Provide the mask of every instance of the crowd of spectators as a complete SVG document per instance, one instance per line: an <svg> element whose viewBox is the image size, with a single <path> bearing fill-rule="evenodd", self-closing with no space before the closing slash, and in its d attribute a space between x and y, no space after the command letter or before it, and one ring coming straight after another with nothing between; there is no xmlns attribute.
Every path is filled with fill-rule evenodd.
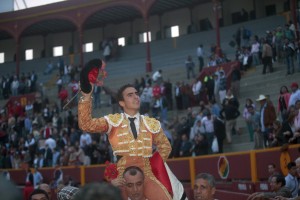
<svg viewBox="0 0 300 200"><path fill-rule="evenodd" d="M292 45L276 44L288 40L292 43L293 32L292 23L281 35L280 28L271 36L269 31L263 40L258 40L259 36L244 39L244 43L250 45L246 48L248 53L247 62L247 67L245 67L245 54L238 48L237 60L241 62L241 69L232 67L230 80L228 80L224 70L220 69L214 73L206 76L201 80L192 72L193 81L177 81L174 86L168 78L164 76L162 70L158 70L152 74L134 80L133 84L140 94L141 100L141 113L155 117L161 121L164 130L173 147L170 158L217 153L223 152L223 142L225 138L231 144L233 134L240 134L240 130L237 126L236 121L240 114L239 89L239 81L241 77L241 71L257 64L264 63L261 41L271 42L273 53L273 62L283 60L281 56L287 47L291 48ZM16 76L9 76L1 78L2 94L4 98L30 92L37 92L41 98L36 98L34 102L29 102L22 108L18 102L13 103L14 110L20 111L9 113L4 108L1 112L1 143L0 168L47 167L74 165L80 165L101 164L108 160L114 163L114 158L105 134L93 134L82 132L78 127L76 109L63 110L63 106L69 97L75 96L79 89L78 82L78 75L80 69L65 64L61 57L58 63L57 90L57 98L49 98L42 89L38 87L37 76L34 72L27 74L21 74L20 79ZM285 143L298 143L298 127L297 123L299 106L299 91L297 83L293 83L291 95L286 87L280 91L278 112L282 118L276 121L277 114L272 117L273 121L265 127L260 127L261 112L256 112L255 104L250 98L246 104L243 116L246 122L250 137L249 141L255 141L255 148L261 148L281 145ZM199 57L199 70L203 68L204 45L200 45L196 55ZM264 106L273 105L268 96L264 95L257 101L266 100L266 104L260 104ZM97 101L99 93L94 93L94 108L100 108L102 103ZM112 96L111 102L112 106L118 102L113 102L113 94L109 88L103 87L103 90ZM211 58L219 55L214 44L211 48ZM169 116L170 111L183 114ZM284 131L283 127L291 128L289 134ZM282 140L282 133L285 139L288 135L291 139ZM228 88L227 82L231 82L231 88ZM229 61L225 57L221 63ZM14 89L14 85L18 85L18 90ZM118 109L113 109L113 113L118 112ZM218 148L211 148L217 143ZM211 67L210 61L208 58L207 63ZM278 136L282 132L280 142ZM259 58L254 58L257 52ZM188 57L189 63L192 57ZM286 57L286 62L290 59ZM8 88L8 93L4 88ZM293 102L289 103L290 98Z"/></svg>

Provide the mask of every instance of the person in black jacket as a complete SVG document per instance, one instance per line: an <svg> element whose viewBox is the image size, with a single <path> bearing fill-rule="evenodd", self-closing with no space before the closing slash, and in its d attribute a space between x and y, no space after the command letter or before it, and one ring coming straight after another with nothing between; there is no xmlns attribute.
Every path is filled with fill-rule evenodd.
<svg viewBox="0 0 300 200"><path fill-rule="evenodd" d="M34 179L33 181L34 178L32 173L29 167L27 170L27 173L25 182L30 182L32 185L33 183Z"/></svg>
<svg viewBox="0 0 300 200"><path fill-rule="evenodd" d="M239 135L239 131L236 126L236 120L240 113L237 107L231 104L229 100L225 100L224 103L223 108L220 112L220 116L224 118L226 122L226 132L227 142L230 143L232 142L231 135L233 127L234 128L237 134L238 133Z"/></svg>
<svg viewBox="0 0 300 200"><path fill-rule="evenodd" d="M222 117L217 117L216 119L215 117L214 124L215 135L217 138L219 150L219 153L223 153L223 142L226 137L226 131L225 122Z"/></svg>
<svg viewBox="0 0 300 200"><path fill-rule="evenodd" d="M204 155L208 155L209 153L209 144L205 134L197 134L194 138L194 145L192 150L195 154L197 156Z"/></svg>

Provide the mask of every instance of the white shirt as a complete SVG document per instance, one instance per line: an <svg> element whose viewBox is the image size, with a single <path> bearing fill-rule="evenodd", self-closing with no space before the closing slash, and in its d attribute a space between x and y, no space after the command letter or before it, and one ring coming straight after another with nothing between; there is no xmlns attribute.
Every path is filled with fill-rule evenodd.
<svg viewBox="0 0 300 200"><path fill-rule="evenodd" d="M292 195L292 197L298 197L298 192L299 184L297 178L293 176L289 173L288 174L285 178L286 184L285 186L291 191Z"/></svg>
<svg viewBox="0 0 300 200"><path fill-rule="evenodd" d="M204 55L204 53L203 48L199 47L197 49L197 56L199 57L203 57Z"/></svg>
<svg viewBox="0 0 300 200"><path fill-rule="evenodd" d="M141 95L141 102L146 102L150 103L152 99L153 94L152 92L152 88L150 87L145 87L143 90L142 94Z"/></svg>
<svg viewBox="0 0 300 200"><path fill-rule="evenodd" d="M253 44L252 43L251 53L253 54L254 53L258 53L259 51L260 44L257 42Z"/></svg>
<svg viewBox="0 0 300 200"><path fill-rule="evenodd" d="M199 80L198 82L193 84L192 89L194 95L199 95L202 85L201 81Z"/></svg>
<svg viewBox="0 0 300 200"><path fill-rule="evenodd" d="M15 89L19 88L19 81L18 80L14 80L11 85L11 88Z"/></svg>
<svg viewBox="0 0 300 200"><path fill-rule="evenodd" d="M28 140L26 140L25 145L25 147L27 147L31 146L35 144L35 139L33 138L32 137L30 141Z"/></svg>
<svg viewBox="0 0 300 200"><path fill-rule="evenodd" d="M139 135L140 121L140 114L139 113L135 114L137 115L131 116L126 113L124 113L126 118L127 118L129 122L130 122L128 118L129 116L130 118L135 117L136 119L134 121L137 132L137 135ZM131 128L130 129L131 131Z"/></svg>
<svg viewBox="0 0 300 200"><path fill-rule="evenodd" d="M204 118L203 116L202 122L203 126L205 129L206 133L210 133L214 132L213 120L212 116L211 119L207 119L209 118L206 116Z"/></svg>
<svg viewBox="0 0 300 200"><path fill-rule="evenodd" d="M82 133L84 134L81 134L80 139L80 147L83 147L92 143L92 140L90 134L86 133ZM85 145L84 143L85 141Z"/></svg>
<svg viewBox="0 0 300 200"><path fill-rule="evenodd" d="M296 92L292 93L289 100L288 107L293 106L291 105L295 105L296 101L299 100L300 100L300 92L299 88Z"/></svg>
<svg viewBox="0 0 300 200"><path fill-rule="evenodd" d="M48 146L52 151L56 146L56 141L52 138L48 138L47 140L46 138L45 145L49 145Z"/></svg>
<svg viewBox="0 0 300 200"><path fill-rule="evenodd" d="M152 76L153 81L157 81L158 79L159 77L160 79L161 75L159 71L156 71Z"/></svg>

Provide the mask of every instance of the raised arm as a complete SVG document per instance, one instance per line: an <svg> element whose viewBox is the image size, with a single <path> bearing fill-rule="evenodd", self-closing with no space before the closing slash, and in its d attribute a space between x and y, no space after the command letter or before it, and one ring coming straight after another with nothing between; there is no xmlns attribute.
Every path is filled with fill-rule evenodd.
<svg viewBox="0 0 300 200"><path fill-rule="evenodd" d="M91 116L92 110L92 98L90 97L84 97L82 98L81 98L78 104L78 124L80 129L86 132L93 133L106 133L108 130L108 124L105 119L104 117L98 118L92 118L92 114Z"/></svg>

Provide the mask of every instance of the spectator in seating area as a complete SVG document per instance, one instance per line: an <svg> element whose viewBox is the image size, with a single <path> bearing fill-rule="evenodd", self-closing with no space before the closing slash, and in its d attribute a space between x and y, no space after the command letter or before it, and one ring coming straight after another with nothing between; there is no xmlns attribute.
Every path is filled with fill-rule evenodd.
<svg viewBox="0 0 300 200"><path fill-rule="evenodd" d="M220 75L219 76L218 87L220 102L222 105L224 98L225 100L227 85L227 81L224 70L220 70L219 73Z"/></svg>
<svg viewBox="0 0 300 200"><path fill-rule="evenodd" d="M40 184L38 185L38 189L44 190L48 195L49 199L50 200L54 200L52 198L52 194L51 189L49 185L45 183Z"/></svg>
<svg viewBox="0 0 300 200"><path fill-rule="evenodd" d="M182 91L183 83L178 81L178 83L177 81L174 89L174 90L176 105L176 109L178 110L182 110L183 108L182 95Z"/></svg>
<svg viewBox="0 0 300 200"><path fill-rule="evenodd" d="M63 109L63 108L67 101L68 96L68 92L64 86L62 86L62 87L59 93L58 92L58 97L60 100L61 112Z"/></svg>
<svg viewBox="0 0 300 200"><path fill-rule="evenodd" d="M99 86L95 86L95 90L93 91L94 105L94 109L101 108L101 87Z"/></svg>
<svg viewBox="0 0 300 200"><path fill-rule="evenodd" d="M215 135L214 124L214 119L211 113L209 112L211 111L207 111L207 113L202 119L201 123L203 126L205 131L205 135L208 142L208 146L211 147L212 145L213 140ZM209 147L209 151L210 153L210 149Z"/></svg>
<svg viewBox="0 0 300 200"><path fill-rule="evenodd" d="M228 100L228 99L224 101L224 104L222 110L220 111L220 115L224 120L225 118L226 124L226 134L227 142L230 143L232 142L231 136L232 134L232 129L234 128L237 134L239 131L236 126L236 120L240 113L237 107L230 102L233 102Z"/></svg>
<svg viewBox="0 0 300 200"><path fill-rule="evenodd" d="M239 98L240 96L240 87L241 73L239 68L237 67L239 66L234 65L230 67L232 68L232 70L231 79L232 77L231 82L231 87L232 93L234 97Z"/></svg>
<svg viewBox="0 0 300 200"><path fill-rule="evenodd" d="M298 157L295 161L297 169L297 175L299 179L300 177L300 157Z"/></svg>
<svg viewBox="0 0 300 200"><path fill-rule="evenodd" d="M261 131L260 124L260 113L256 111L255 110L253 106L248 106L248 111L250 114L249 120L248 122L251 127L251 128L254 132L254 136L253 141L254 139L254 149L259 149L263 148L263 141L264 143L263 135Z"/></svg>
<svg viewBox="0 0 300 200"><path fill-rule="evenodd" d="M276 170L276 165L273 163L269 163L268 166L268 171L269 175L268 182L270 183L272 179L273 176L276 175L281 175L280 171L279 173L277 169Z"/></svg>
<svg viewBox="0 0 300 200"><path fill-rule="evenodd" d="M289 99L288 107L293 106L291 105L295 105L296 101L299 100L300 100L300 90L297 82L293 82L290 87L291 87L292 92Z"/></svg>
<svg viewBox="0 0 300 200"><path fill-rule="evenodd" d="M47 192L41 189L35 189L31 194L29 198L29 200L50 200L48 196Z"/></svg>
<svg viewBox="0 0 300 200"><path fill-rule="evenodd" d="M90 145L92 143L92 139L90 134L86 132L83 132L80 137L80 148L84 148L86 145Z"/></svg>
<svg viewBox="0 0 300 200"><path fill-rule="evenodd" d="M152 100L152 87L147 83L146 82L146 86L143 90L141 94L141 110L141 114L146 114L150 112L150 104Z"/></svg>
<svg viewBox="0 0 300 200"><path fill-rule="evenodd" d="M34 188L37 188L39 184L43 183L43 177L41 173L39 172L37 166L36 168L35 166L33 175L34 179L33 184Z"/></svg>
<svg viewBox="0 0 300 200"><path fill-rule="evenodd" d="M152 78L153 82L158 84L159 86L163 80L162 71L160 68L159 70L155 71L152 76Z"/></svg>
<svg viewBox="0 0 300 200"><path fill-rule="evenodd" d="M273 123L273 127L270 133L269 134L268 140L269 146L270 147L282 146L284 143L283 144L282 132L283 128L282 130L282 124L279 120L275 120Z"/></svg>
<svg viewBox="0 0 300 200"><path fill-rule="evenodd" d="M110 42L107 42L104 47L103 53L104 59L105 57L105 62L108 62L110 60L111 56L111 47L109 43Z"/></svg>
<svg viewBox="0 0 300 200"><path fill-rule="evenodd" d="M193 139L194 144L193 145L191 151L192 151L194 156L207 155L209 154L209 144L206 138L206 135L204 134L197 134Z"/></svg>
<svg viewBox="0 0 300 200"><path fill-rule="evenodd" d="M250 138L251 143L253 140L254 142L254 132L252 124L250 123L251 121L251 114L248 110L251 105L255 111L255 105L252 100L253 99L247 98L246 101L245 106L243 112L243 117L246 123Z"/></svg>
<svg viewBox="0 0 300 200"><path fill-rule="evenodd" d="M190 78L191 75L193 79L194 78L196 77L194 67L195 69L195 63L193 61L191 56L189 55L186 60L185 63L186 71L187 75L187 79L191 79Z"/></svg>
<svg viewBox="0 0 300 200"><path fill-rule="evenodd" d="M287 66L287 71L286 75L290 75L294 73L295 72L294 61L295 48L294 43L287 38L285 38L284 41L283 50L285 53L285 62Z"/></svg>
<svg viewBox="0 0 300 200"><path fill-rule="evenodd" d="M110 184L104 183L89 183L91 184L87 184L82 188L81 188L79 192L76 193L74 200L96 200L94 199L101 200L121 200L122 198L121 191L116 187Z"/></svg>
<svg viewBox="0 0 300 200"><path fill-rule="evenodd" d="M76 187L71 186L67 186L65 187L64 187L58 191L57 196L57 200L74 200L77 194L79 193L80 189Z"/></svg>
<svg viewBox="0 0 300 200"><path fill-rule="evenodd" d="M197 49L196 53L199 61L199 72L201 72L204 66L204 57L205 53L204 52L203 46L201 43L197 48Z"/></svg>
<svg viewBox="0 0 300 200"><path fill-rule="evenodd" d="M226 128L224 119L220 116L216 116L218 117L215 117L214 121L214 125L215 135L217 138L219 150L219 153L223 153L223 146L224 140L226 137Z"/></svg>
<svg viewBox="0 0 300 200"><path fill-rule="evenodd" d="M192 148L192 144L189 140L186 133L184 133L183 135L182 133L181 140L180 155L180 157L186 157L191 156L192 152L191 154Z"/></svg>
<svg viewBox="0 0 300 200"><path fill-rule="evenodd" d="M216 191L216 186L215 179L211 174L205 173L199 173L195 178L195 183L193 188L194 194L194 199L197 200L214 200L214 196Z"/></svg>
<svg viewBox="0 0 300 200"><path fill-rule="evenodd" d="M299 135L299 131L296 130L295 123L295 113L290 113L287 120L282 123L282 128L277 137L278 142L282 145L282 144L293 143L297 142L297 138Z"/></svg>
<svg viewBox="0 0 300 200"><path fill-rule="evenodd" d="M260 46L259 41L258 43L258 38L257 36L253 36L253 42L251 48L252 62L254 66L256 66L260 64L259 52Z"/></svg>
<svg viewBox="0 0 300 200"><path fill-rule="evenodd" d="M288 198L292 197L291 192L285 185L286 185L286 182L283 176L281 175L273 175L270 182L271 192L257 192L250 195L247 200L267 199L274 198L277 196L287 197Z"/></svg>
<svg viewBox="0 0 300 200"><path fill-rule="evenodd" d="M12 96L17 96L19 93L18 89L19 90L20 83L17 76L15 74L13 81L11 83L11 88Z"/></svg>
<svg viewBox="0 0 300 200"><path fill-rule="evenodd" d="M25 183L29 182L33 185L34 180L33 175L30 168L28 168L27 171L26 176Z"/></svg>
<svg viewBox="0 0 300 200"><path fill-rule="evenodd" d="M268 136L269 132L272 127L273 123L276 119L276 112L274 106L270 103L265 95L259 95L259 98L255 100L259 103L261 107L260 108L260 130L263 134L264 138L264 146L266 147L269 145L267 144Z"/></svg>
<svg viewBox="0 0 300 200"><path fill-rule="evenodd" d="M297 179L297 168L296 163L292 161L287 164L288 174L285 178L286 186L290 191L292 195L292 197L298 197L299 185L299 183Z"/></svg>
<svg viewBox="0 0 300 200"><path fill-rule="evenodd" d="M262 56L263 70L262 74L266 74L267 66L268 66L270 74L271 73L273 72L272 55L273 55L272 48L268 42L263 37L262 42L263 46L262 47Z"/></svg>
<svg viewBox="0 0 300 200"><path fill-rule="evenodd" d="M279 116L280 113L281 117L281 120L284 121L288 118L287 114L289 103L290 98L291 94L290 94L288 89L287 86L282 86L280 89L280 94L278 98L278 107L277 112Z"/></svg>

